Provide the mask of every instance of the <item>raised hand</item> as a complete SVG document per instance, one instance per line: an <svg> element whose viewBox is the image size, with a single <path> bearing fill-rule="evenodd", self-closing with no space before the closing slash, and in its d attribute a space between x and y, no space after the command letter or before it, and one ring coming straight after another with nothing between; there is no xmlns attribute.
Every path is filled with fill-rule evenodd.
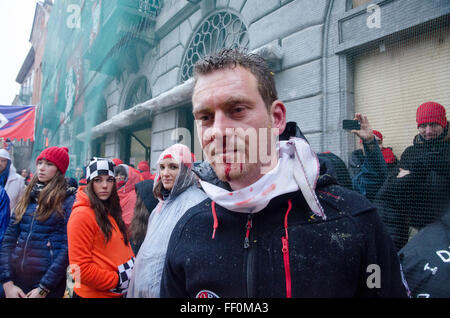
<svg viewBox="0 0 450 318"><path fill-rule="evenodd" d="M354 120L358 120L360 123L360 130L351 130L351 134L352 132L364 141L369 142L373 140L374 138L373 130L367 118L367 116L363 116L362 114L358 113L356 113L354 119Z"/></svg>

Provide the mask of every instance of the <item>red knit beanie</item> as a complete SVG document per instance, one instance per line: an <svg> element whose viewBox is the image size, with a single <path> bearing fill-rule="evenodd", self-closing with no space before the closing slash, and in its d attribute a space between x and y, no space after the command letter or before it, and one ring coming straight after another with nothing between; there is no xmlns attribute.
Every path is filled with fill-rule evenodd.
<svg viewBox="0 0 450 318"><path fill-rule="evenodd" d="M62 174L65 174L69 164L69 154L68 156L69 149L66 147L59 147L53 146L55 147L50 147L42 151L38 157L37 156L36 162L36 164L39 160L44 159L51 162L56 165L59 170Z"/></svg>
<svg viewBox="0 0 450 318"><path fill-rule="evenodd" d="M383 136L382 136L381 132L377 131L378 130L373 130L373 134L381 141L383 140Z"/></svg>
<svg viewBox="0 0 450 318"><path fill-rule="evenodd" d="M425 123L434 123L438 124L444 128L445 128L447 124L446 111L444 107L440 104L436 102L426 102L419 106L417 110L416 115L417 127Z"/></svg>
<svg viewBox="0 0 450 318"><path fill-rule="evenodd" d="M122 160L118 158L116 158L112 159L112 160L117 167L119 165L124 163L123 162Z"/></svg>

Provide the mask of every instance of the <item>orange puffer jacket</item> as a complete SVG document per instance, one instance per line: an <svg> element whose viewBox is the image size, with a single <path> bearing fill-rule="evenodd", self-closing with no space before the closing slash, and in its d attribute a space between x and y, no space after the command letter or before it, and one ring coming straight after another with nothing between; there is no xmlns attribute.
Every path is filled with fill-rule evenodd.
<svg viewBox="0 0 450 318"><path fill-rule="evenodd" d="M111 292L118 284L119 280L118 271L118 266L127 262L134 255L129 243L124 245L124 238L112 216L108 216L112 226L112 234L110 239L107 243L104 235L97 223L94 211L90 206L90 202L87 194L83 191L85 187L80 187L77 193L76 200L73 206L72 212L67 226L68 238L69 262L72 268L75 280L74 292L82 298L107 298L120 297L121 295Z"/></svg>

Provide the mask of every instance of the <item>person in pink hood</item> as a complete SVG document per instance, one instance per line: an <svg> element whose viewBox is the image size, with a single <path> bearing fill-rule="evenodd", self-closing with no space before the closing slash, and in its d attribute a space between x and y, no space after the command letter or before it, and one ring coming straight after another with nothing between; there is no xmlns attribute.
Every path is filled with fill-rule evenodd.
<svg viewBox="0 0 450 318"><path fill-rule="evenodd" d="M121 164L115 167L115 176L117 184L119 199L120 197L120 203L122 210L122 216L128 231L134 214L134 208L136 203L136 199L135 184L142 181L142 177L137 170L124 164Z"/></svg>

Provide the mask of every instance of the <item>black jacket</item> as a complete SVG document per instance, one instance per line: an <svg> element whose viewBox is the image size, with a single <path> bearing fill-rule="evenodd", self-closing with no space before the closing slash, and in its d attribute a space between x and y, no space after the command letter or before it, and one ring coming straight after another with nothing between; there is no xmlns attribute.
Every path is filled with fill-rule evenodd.
<svg viewBox="0 0 450 318"><path fill-rule="evenodd" d="M288 217L289 259L292 284L292 297L406 297L407 293L402 281L399 262L395 249L375 210L368 200L355 192L329 183L333 180L328 174L319 180L317 194L327 216L326 221L314 216L303 198L301 192L289 193L273 199L266 208L250 217L246 214L233 212L216 205L218 227L213 240L213 219L210 198L189 210L178 223L172 234L168 249L161 285L161 297L286 297L286 276L282 246L282 238L285 234L284 221L290 199L293 205ZM371 274L376 273L369 267L372 263L380 267L379 275L380 288L368 288L367 281L371 281ZM249 241L245 240L248 231Z"/></svg>
<svg viewBox="0 0 450 318"><path fill-rule="evenodd" d="M450 142L447 128L441 137L430 141L424 141L418 134L415 138L413 146L406 148L401 157L398 167L411 172L403 177L397 179L397 173L389 176L378 193L375 202L383 221L386 225L395 245L400 249L407 243L412 227L418 230L435 221L445 213L450 203Z"/></svg>
<svg viewBox="0 0 450 318"><path fill-rule="evenodd" d="M338 184L348 189L352 190L352 184L348 170L343 160L332 152L322 152L317 154L320 164L321 175L325 173L329 174L335 178Z"/></svg>
<svg viewBox="0 0 450 318"><path fill-rule="evenodd" d="M158 199L154 197L153 192L154 180L148 179L135 184L135 190L137 195L142 199L145 206L149 214L151 214L153 210L157 205L159 203Z"/></svg>
<svg viewBox="0 0 450 318"><path fill-rule="evenodd" d="M400 250L399 255L407 283L411 291L413 297L436 298L450 298L450 211L445 214L443 218L425 227L415 236L411 240L404 248Z"/></svg>

